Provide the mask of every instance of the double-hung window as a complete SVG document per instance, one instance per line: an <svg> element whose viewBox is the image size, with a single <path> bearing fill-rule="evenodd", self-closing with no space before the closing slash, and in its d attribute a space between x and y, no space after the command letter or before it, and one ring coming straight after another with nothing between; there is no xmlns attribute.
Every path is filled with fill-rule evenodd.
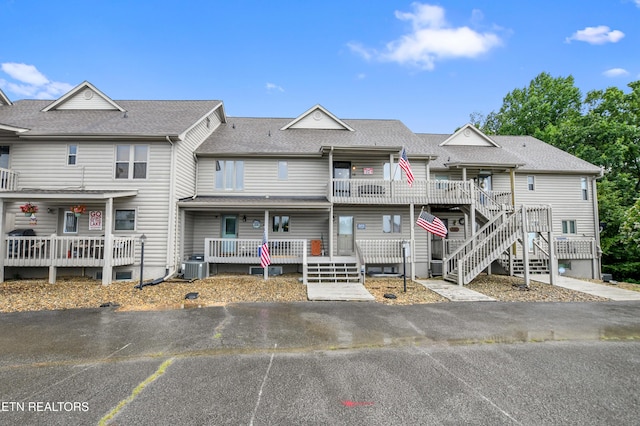
<svg viewBox="0 0 640 426"><path fill-rule="evenodd" d="M401 215L383 215L383 233L401 233Z"/></svg>
<svg viewBox="0 0 640 426"><path fill-rule="evenodd" d="M240 160L216 160L215 184L215 188L219 190L238 191L244 189L244 161Z"/></svg>
<svg viewBox="0 0 640 426"><path fill-rule="evenodd" d="M581 179L581 190L582 200L588 200L588 183L587 178L583 177Z"/></svg>
<svg viewBox="0 0 640 426"><path fill-rule="evenodd" d="M149 148L147 145L117 145L116 150L115 179L143 179L147 178L147 171Z"/></svg>
<svg viewBox="0 0 640 426"><path fill-rule="evenodd" d="M69 144L67 148L67 165L76 165L77 163L77 152L78 146L73 144Z"/></svg>
<svg viewBox="0 0 640 426"><path fill-rule="evenodd" d="M527 176L527 186L529 191L534 191L535 189L535 177L531 175Z"/></svg>
<svg viewBox="0 0 640 426"><path fill-rule="evenodd" d="M575 234L577 233L576 226L576 221L574 220L563 220L562 223L562 233L565 234Z"/></svg>
<svg viewBox="0 0 640 426"><path fill-rule="evenodd" d="M289 216L281 216L277 215L272 217L272 232L281 232L285 233L289 232L289 228L290 220Z"/></svg>
<svg viewBox="0 0 640 426"><path fill-rule="evenodd" d="M287 180L288 178L288 161L278 161L278 180Z"/></svg>

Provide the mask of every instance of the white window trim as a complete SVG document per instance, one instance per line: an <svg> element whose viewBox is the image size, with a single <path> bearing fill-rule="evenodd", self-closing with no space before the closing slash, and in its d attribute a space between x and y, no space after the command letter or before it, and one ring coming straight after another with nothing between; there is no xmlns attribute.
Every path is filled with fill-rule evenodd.
<svg viewBox="0 0 640 426"><path fill-rule="evenodd" d="M527 189L530 191L535 191L536 184L535 183L535 176L533 175L528 175L527 178ZM529 183L529 181L531 178L531 183Z"/></svg>
<svg viewBox="0 0 640 426"><path fill-rule="evenodd" d="M78 164L78 157L79 145L77 144L68 144L67 146L66 157L65 162L66 160L66 165L72 167L76 167ZM75 154L70 154L70 148L75 145ZM75 163L73 164L72 165L69 161L72 156L75 158Z"/></svg>
<svg viewBox="0 0 640 426"><path fill-rule="evenodd" d="M214 190L221 192L241 192L245 190L246 161L242 160L226 159L216 159L214 163L215 166L214 171ZM229 188L227 184L227 162L233 162L233 187ZM238 182L238 173L237 164L241 162L242 164L242 188L237 188ZM219 185L218 172L221 172L222 179L220 188Z"/></svg>
<svg viewBox="0 0 640 426"><path fill-rule="evenodd" d="M137 181L146 180L149 178L150 160L150 145L146 144L118 144L114 147L113 176L114 181L128 181L135 180ZM118 146L128 146L129 148L128 173L128 178L120 178L116 177L116 165L118 162L117 154L117 150ZM146 148L146 157L144 162L146 165L146 172L144 178L134 178L134 167L136 163L141 163L141 161L135 161L135 148L141 146Z"/></svg>
<svg viewBox="0 0 640 426"><path fill-rule="evenodd" d="M138 209L136 208L116 208L114 209L113 224L113 232L116 233L128 233L137 231L138 219ZM134 227L132 230L124 229L116 229L117 219L116 219L118 210L119 211L133 211L134 213Z"/></svg>
<svg viewBox="0 0 640 426"><path fill-rule="evenodd" d="M71 211L65 211L64 213L63 220L64 218L63 227L63 234L78 234L79 230L79 218ZM68 216L72 215L75 221L75 231L71 231L67 230L66 224L67 222L67 216Z"/></svg>

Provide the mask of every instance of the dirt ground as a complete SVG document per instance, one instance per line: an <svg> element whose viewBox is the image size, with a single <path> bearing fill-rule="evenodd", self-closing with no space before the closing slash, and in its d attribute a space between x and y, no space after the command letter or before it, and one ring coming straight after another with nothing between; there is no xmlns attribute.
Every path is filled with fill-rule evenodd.
<svg viewBox="0 0 640 426"><path fill-rule="evenodd" d="M156 310L214 306L232 303L253 302L296 302L307 301L306 286L301 283L299 274L272 277L265 281L262 277L230 275L222 275L194 281L172 280L139 289L136 282L117 282L105 287L97 280L70 278L62 278L54 285L41 280L22 280L8 281L0 284L0 312L11 312L84 308L93 308L103 306L116 306L120 310ZM529 290L521 290L522 279L493 275L481 275L468 285L469 288L492 297L500 301L549 302L601 301L605 299L533 281ZM447 303L447 299L408 279L405 293L403 278L367 278L365 284L370 293L374 295L377 303L396 305L435 303ZM619 283L618 287L640 291L640 285ZM187 298L189 293L198 293L195 299ZM395 295L390 299L384 295Z"/></svg>

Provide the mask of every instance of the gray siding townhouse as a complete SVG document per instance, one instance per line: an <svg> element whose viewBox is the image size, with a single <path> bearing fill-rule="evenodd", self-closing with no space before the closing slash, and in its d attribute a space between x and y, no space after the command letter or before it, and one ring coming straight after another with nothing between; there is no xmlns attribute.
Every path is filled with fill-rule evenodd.
<svg viewBox="0 0 640 426"><path fill-rule="evenodd" d="M85 81L57 100L23 100L13 103L4 96L0 97L0 144L2 152L0 167L0 233L2 240L0 247L0 279L48 275L50 282L55 282L57 274L99 277L105 285L116 279L131 279L139 276L141 236L146 237L144 271L146 277L163 277L177 271L176 201L194 193L196 169L193 151L225 119L221 101L114 101ZM36 236L6 236L12 229L32 229ZM20 206L37 205L37 212L24 214Z"/></svg>
<svg viewBox="0 0 640 426"><path fill-rule="evenodd" d="M0 230L0 277L47 275L52 283L58 274L99 276L106 285L115 279L140 279L141 253L144 246L144 280L161 278L180 272L191 278L220 273L302 273L304 281L358 281L368 274L440 275L463 286L483 271L506 273L562 271L566 275L600 278L596 181L601 169L531 137L489 137L468 124L451 135L415 134L397 120L340 119L318 104L295 118L255 118L227 117L221 101L114 101L86 81L56 101L25 100L14 103L0 95ZM425 231L415 224L422 211L434 214L448 226L449 234L443 239ZM414 179L411 185L397 163L402 149L407 153ZM268 240L272 263L267 271L261 271L259 249ZM32 230L35 235L7 235L13 229ZM38 205L37 213L28 212L28 203Z"/></svg>

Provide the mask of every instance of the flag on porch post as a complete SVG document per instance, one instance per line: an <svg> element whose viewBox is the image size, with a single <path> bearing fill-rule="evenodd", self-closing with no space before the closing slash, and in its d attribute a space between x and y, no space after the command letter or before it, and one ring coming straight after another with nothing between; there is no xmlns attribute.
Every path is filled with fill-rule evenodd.
<svg viewBox="0 0 640 426"><path fill-rule="evenodd" d="M263 241L260 252L260 263L262 268L267 268L270 264L271 262L266 233L265 231L263 238Z"/></svg>
<svg viewBox="0 0 640 426"><path fill-rule="evenodd" d="M414 175L413 175L410 163L409 163L405 148L403 147L401 151L398 164L401 169L405 172L407 179L408 185L411 187L414 180Z"/></svg>
<svg viewBox="0 0 640 426"><path fill-rule="evenodd" d="M447 235L448 231L446 227L442 221L438 218L428 212L422 211L417 219L416 224L427 231L443 238Z"/></svg>

